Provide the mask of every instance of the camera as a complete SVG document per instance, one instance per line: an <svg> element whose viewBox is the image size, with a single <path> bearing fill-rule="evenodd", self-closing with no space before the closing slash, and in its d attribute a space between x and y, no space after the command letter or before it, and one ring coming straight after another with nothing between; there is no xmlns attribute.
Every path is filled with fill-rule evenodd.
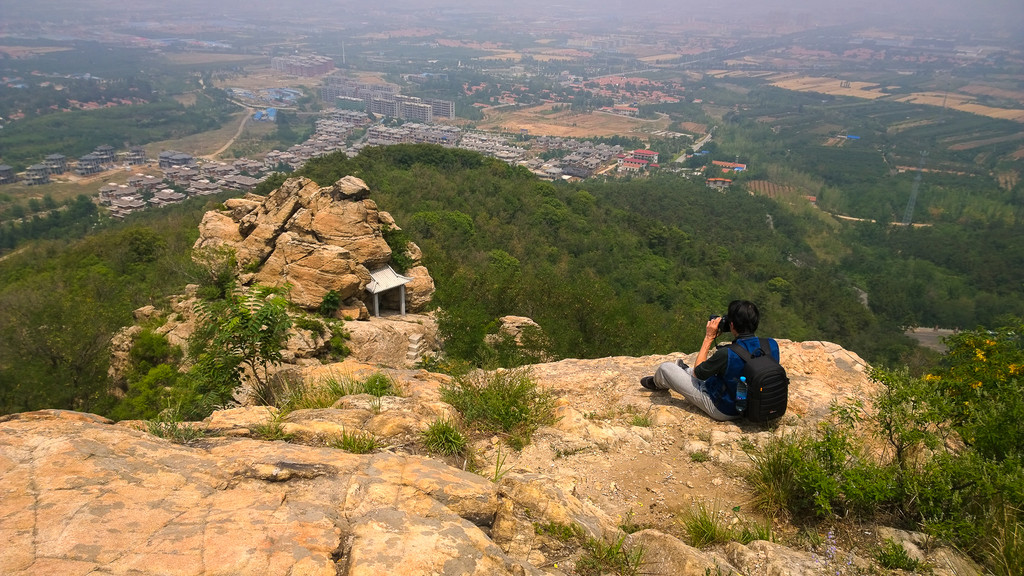
<svg viewBox="0 0 1024 576"><path fill-rule="evenodd" d="M728 317L724 315L722 316L717 316L713 315L709 317L709 321L714 320L717 318L718 320L717 328L719 333L724 333L730 331Z"/></svg>

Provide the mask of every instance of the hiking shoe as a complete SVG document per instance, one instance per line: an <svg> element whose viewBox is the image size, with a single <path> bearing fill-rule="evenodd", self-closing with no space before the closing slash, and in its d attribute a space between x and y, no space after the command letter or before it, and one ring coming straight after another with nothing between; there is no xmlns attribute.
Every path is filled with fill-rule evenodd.
<svg viewBox="0 0 1024 576"><path fill-rule="evenodd" d="M650 390L658 390L654 380L654 376L645 376L640 379L640 383L643 388Z"/></svg>
<svg viewBox="0 0 1024 576"><path fill-rule="evenodd" d="M685 370L689 368L689 366L683 359L679 359L676 363L679 367Z"/></svg>

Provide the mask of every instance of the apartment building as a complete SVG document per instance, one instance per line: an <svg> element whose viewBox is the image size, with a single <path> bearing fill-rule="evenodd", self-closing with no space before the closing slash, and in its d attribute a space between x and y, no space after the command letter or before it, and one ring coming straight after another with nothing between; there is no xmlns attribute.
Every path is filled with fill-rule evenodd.
<svg viewBox="0 0 1024 576"><path fill-rule="evenodd" d="M160 152L158 159L159 168L166 170L171 168L191 166L195 163L194 157L188 154L170 150Z"/></svg>
<svg viewBox="0 0 1024 576"><path fill-rule="evenodd" d="M79 175L82 176L99 173L103 171L100 157L91 153L83 156L78 159L75 172Z"/></svg>
<svg viewBox="0 0 1024 576"><path fill-rule="evenodd" d="M45 184L50 182L50 170L43 164L37 164L27 167L24 178L25 184L31 186Z"/></svg>
<svg viewBox="0 0 1024 576"><path fill-rule="evenodd" d="M12 183L16 181L16 176L13 167L6 165L0 165L0 184L7 184Z"/></svg>
<svg viewBox="0 0 1024 576"><path fill-rule="evenodd" d="M331 72L335 67L333 59L325 56L309 53L311 54L293 55L276 57L272 58L271 63L272 69L286 74L298 76L316 76Z"/></svg>
<svg viewBox="0 0 1024 576"><path fill-rule="evenodd" d="M67 169L67 161L65 156L60 154L52 154L45 157L43 164L48 168L51 174L63 174Z"/></svg>
<svg viewBox="0 0 1024 576"><path fill-rule="evenodd" d="M146 164L147 161L145 149L140 146L133 146L126 152L120 153L121 160L128 165L141 165Z"/></svg>

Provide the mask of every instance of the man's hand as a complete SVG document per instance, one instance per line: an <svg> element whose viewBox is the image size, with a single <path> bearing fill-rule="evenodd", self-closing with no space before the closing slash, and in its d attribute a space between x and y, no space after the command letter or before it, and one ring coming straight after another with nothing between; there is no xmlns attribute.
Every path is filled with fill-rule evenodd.
<svg viewBox="0 0 1024 576"><path fill-rule="evenodd" d="M718 324L721 318L715 317L708 320L706 327L706 333L702 345L695 362L694 366L697 366L704 362L707 358L712 345L719 334Z"/></svg>
<svg viewBox="0 0 1024 576"><path fill-rule="evenodd" d="M718 328L721 318L719 317L714 317L709 319L706 326L706 331L705 340L713 340L717 338L719 334L719 328Z"/></svg>

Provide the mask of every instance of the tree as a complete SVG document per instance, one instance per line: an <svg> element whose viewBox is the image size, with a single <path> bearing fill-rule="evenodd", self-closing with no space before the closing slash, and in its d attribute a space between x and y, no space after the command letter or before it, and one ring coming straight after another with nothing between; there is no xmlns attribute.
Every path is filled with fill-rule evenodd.
<svg viewBox="0 0 1024 576"><path fill-rule="evenodd" d="M120 300L121 296L109 270L97 265L87 270L43 275L0 291L0 413L53 408L95 411L104 403L107 383L108 347L111 335L124 319L110 303Z"/></svg>
<svg viewBox="0 0 1024 576"><path fill-rule="evenodd" d="M235 390L244 383L253 388L262 388L268 380L270 365L280 363L287 332L292 322L286 311L287 301L275 289L257 285L247 292L235 291L228 293L224 300L202 301L197 304L197 327L189 342L188 353L193 364L190 374L191 396L184 402L188 412L201 412L230 401Z"/></svg>

